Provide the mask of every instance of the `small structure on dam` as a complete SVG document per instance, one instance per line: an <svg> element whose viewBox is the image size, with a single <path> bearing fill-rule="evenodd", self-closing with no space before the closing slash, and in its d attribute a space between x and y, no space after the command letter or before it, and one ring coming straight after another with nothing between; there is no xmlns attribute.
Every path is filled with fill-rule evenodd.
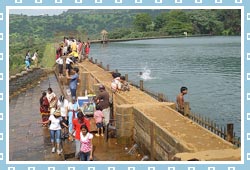
<svg viewBox="0 0 250 170"><path fill-rule="evenodd" d="M104 29L103 29L100 34L101 34L101 42L103 43L107 43L108 39L108 32Z"/></svg>

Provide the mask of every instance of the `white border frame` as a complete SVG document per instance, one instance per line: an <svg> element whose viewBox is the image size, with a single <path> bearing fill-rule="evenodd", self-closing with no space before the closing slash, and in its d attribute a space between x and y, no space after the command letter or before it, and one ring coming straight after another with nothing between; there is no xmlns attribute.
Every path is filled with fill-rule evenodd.
<svg viewBox="0 0 250 170"><path fill-rule="evenodd" d="M85 8L92 9L111 9L115 7L119 9L128 9L126 8L135 9L152 9L150 8L159 9L167 9L171 8L176 9L205 9L210 8L219 9L224 8L241 9L242 13L241 30L242 31L241 38L242 42L241 53L242 53L241 58L241 73L242 77L241 84L242 89L241 90L241 100L243 101L241 104L242 112L241 116L242 120L241 126L243 130L241 134L242 142L242 148L241 154L242 156L241 161L233 161L227 162L219 161L215 163L218 165L214 166L229 164L242 165L250 161L245 162L244 153L244 133L246 129L242 127L244 127L245 103L248 101L245 101L245 88L244 84L245 80L245 67L244 69L245 63L244 64L245 49L244 38L246 34L244 30L245 27L244 22L244 14L245 14L244 10L244 6L212 6L215 4L211 4L211 6L195 6L196 4L192 4L193 6L189 6L184 4L186 0L183 0L183 6L175 6L175 4L172 6L150 6L152 7L146 6L132 6L135 5L143 5L144 1L141 3L134 3L132 2L131 6L114 6L118 4L113 4L113 6L88 6ZM210 165L210 164L214 165L215 162L195 162L196 163L195 167L193 164L194 162L184 162L160 161L154 162L156 161L140 162L131 162L127 161L121 162L110 161L108 164L114 164L112 167L116 167L115 165L122 165L135 164L135 168L137 169L136 164L141 165L151 165L150 167L155 164L158 165L162 165L171 164L171 169L173 166L172 164L176 164L176 166L185 164L186 165L192 164L195 168L197 166L197 170L198 169L202 168L196 165L203 164L202 165L206 164ZM32 8L36 9L36 6L20 6L20 3L24 2L19 0L18 6L11 5L11 2L6 4L6 15L5 13L6 19L6 35L10 35L9 34L7 27L9 23L8 19L9 13L9 9L21 9L28 8L28 9ZM14 164L18 166L18 165L22 165L29 164L29 162L25 162L11 161L6 160L6 164L8 165L8 169L15 169ZM84 8L77 6L56 6L57 9L66 9L64 8L71 9L79 9ZM32 161L32 165L40 164L45 165L49 162L36 161ZM6 99L9 99L8 90L9 92L8 82L6 80ZM90 162L95 165L103 164L107 165L106 161L101 161L99 162ZM64 164L76 164L76 166L79 164L87 164L82 162L67 162L69 163L64 162ZM60 162L50 161L48 165L55 164L53 165L63 164ZM56 7L51 4L53 6L42 7L44 6L39 6L39 9L46 9L49 7ZM5 53L7 57L10 56L7 45ZM6 45L9 43L8 36L3 36L3 40L6 37ZM9 153L7 152L5 156L1 157L4 159L9 158ZM6 66L6 75L8 75L8 60L6 60L7 65ZM6 114L9 110L7 102L9 100L6 100ZM3 116L3 120L5 117L7 123L9 119L8 116ZM6 136L9 136L9 132L6 131ZM225 1L224 1L219 5L224 5ZM9 142L7 137L6 139L6 143ZM4 51L0 51L0 53L4 54ZM249 154L247 152L247 161ZM235 167L231 166L227 169ZM207 169L211 168L208 165ZM8 126L6 122L6 129ZM62 1L62 5L65 3ZM243 1L239 2L236 3L240 3ZM163 4L165 1L163 0ZM50 169L50 167L47 168ZM87 1L89 0L84 0ZM67 3L69 2L64 2ZM75 4L70 4L73 5ZM8 76L3 76L6 77Z"/></svg>

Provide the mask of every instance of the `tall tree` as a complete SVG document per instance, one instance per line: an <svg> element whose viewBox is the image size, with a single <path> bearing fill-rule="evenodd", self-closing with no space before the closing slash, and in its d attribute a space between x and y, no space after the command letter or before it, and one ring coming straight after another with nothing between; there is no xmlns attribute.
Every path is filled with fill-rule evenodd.
<svg viewBox="0 0 250 170"><path fill-rule="evenodd" d="M137 14L135 18L134 23L133 23L136 29L137 30L142 32L147 31L147 25L153 24L152 23L152 17L147 13L140 13L142 14Z"/></svg>
<svg viewBox="0 0 250 170"><path fill-rule="evenodd" d="M217 19L216 13L211 10L193 10L189 12L189 17L194 28L195 33L200 34L209 34L214 35L221 34L221 33L223 29L223 23Z"/></svg>

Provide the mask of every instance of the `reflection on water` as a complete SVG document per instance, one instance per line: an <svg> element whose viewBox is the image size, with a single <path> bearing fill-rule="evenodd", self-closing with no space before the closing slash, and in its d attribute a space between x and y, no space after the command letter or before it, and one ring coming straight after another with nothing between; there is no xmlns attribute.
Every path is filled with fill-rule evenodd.
<svg viewBox="0 0 250 170"><path fill-rule="evenodd" d="M98 44L91 45L91 57L110 65L110 69L117 69L123 74L129 74L129 79L137 83L141 79L147 80L144 84L145 88L150 89L156 92L163 92L169 100L174 101L176 96L179 92L180 86L187 86L189 90L189 94L185 96L185 100L190 102L192 112L198 113L205 115L219 124L224 125L228 123L234 123L236 134L240 136L241 107L240 103L241 75L241 38L236 37L210 37L176 38L149 40L133 41L114 43L110 43L105 48ZM138 75L141 71L143 75Z"/></svg>

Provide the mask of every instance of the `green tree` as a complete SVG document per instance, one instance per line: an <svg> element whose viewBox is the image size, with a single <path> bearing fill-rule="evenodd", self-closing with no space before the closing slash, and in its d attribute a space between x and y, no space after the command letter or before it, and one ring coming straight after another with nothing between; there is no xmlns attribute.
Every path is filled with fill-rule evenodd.
<svg viewBox="0 0 250 170"><path fill-rule="evenodd" d="M221 34L221 33L223 29L223 23L217 19L216 13L211 10L193 10L189 13L189 17L191 21L191 22L193 25L195 33L202 34L207 34L216 35Z"/></svg>
<svg viewBox="0 0 250 170"><path fill-rule="evenodd" d="M133 23L136 29L137 30L142 32L147 31L147 26L151 24L152 22L152 17L147 13L140 13L142 14L138 14L136 15Z"/></svg>
<svg viewBox="0 0 250 170"><path fill-rule="evenodd" d="M193 29L192 24L188 23L184 23L176 20L172 20L166 24L161 30L163 32L167 33L169 35L183 35L184 32L192 33L193 31Z"/></svg>
<svg viewBox="0 0 250 170"><path fill-rule="evenodd" d="M219 10L214 10L214 12L216 12L218 20L223 23L223 30L222 34L225 35L240 35L241 33L241 10L239 9L221 9Z"/></svg>
<svg viewBox="0 0 250 170"><path fill-rule="evenodd" d="M162 13L157 16L156 17L154 21L155 23L155 30L157 31L164 27L165 26L167 22L169 17L168 18L168 14L169 13L165 12L163 13Z"/></svg>
<svg viewBox="0 0 250 170"><path fill-rule="evenodd" d="M185 33L183 32L193 33L193 27L190 21L186 12L182 10L172 10L167 13L163 13L157 16L155 20L155 25L156 30L159 30L168 34L169 35L179 35Z"/></svg>

